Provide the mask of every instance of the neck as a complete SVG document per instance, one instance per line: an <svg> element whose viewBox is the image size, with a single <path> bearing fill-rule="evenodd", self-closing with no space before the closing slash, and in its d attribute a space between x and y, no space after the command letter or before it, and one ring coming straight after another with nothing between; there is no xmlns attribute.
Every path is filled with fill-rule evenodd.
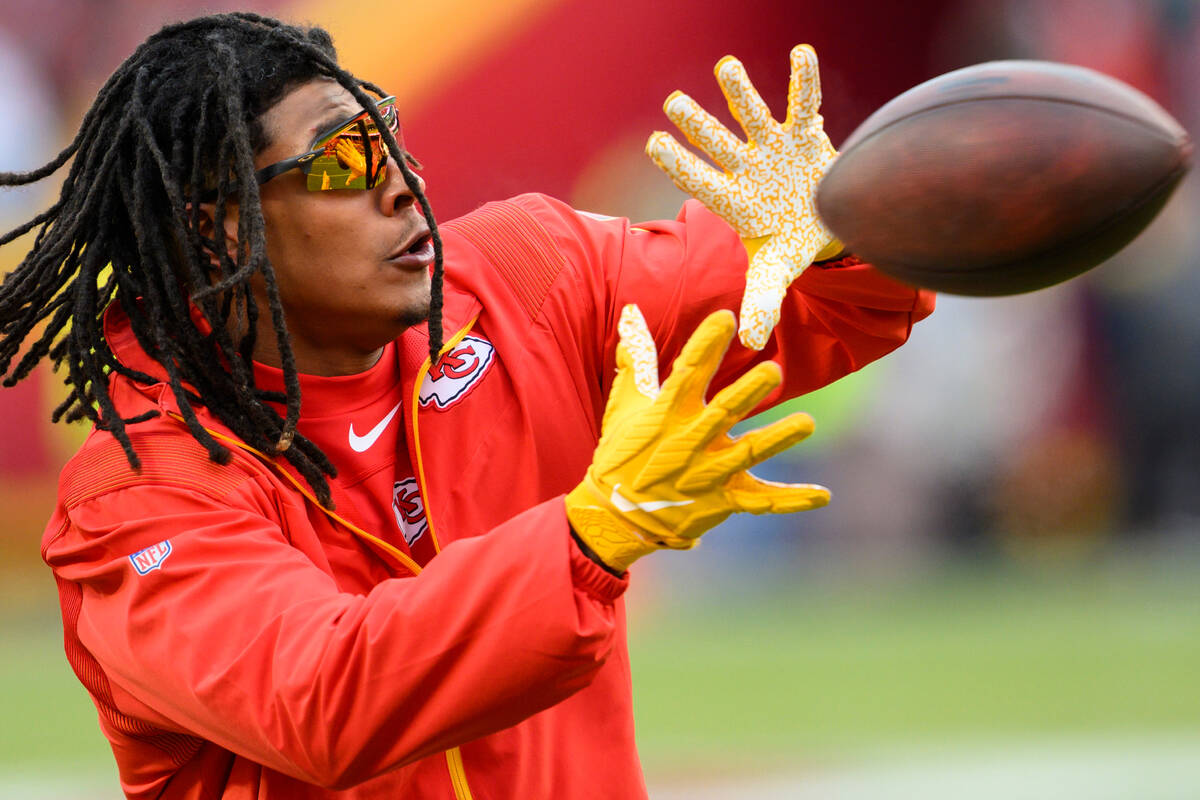
<svg viewBox="0 0 1200 800"><path fill-rule="evenodd" d="M348 348L330 350L306 347L303 343L293 340L292 345L294 361L298 373L324 377L330 377L357 374L365 371L376 365L384 349L378 348L368 352L363 352ZM263 365L283 369L282 357L273 336L259 338L255 346L254 359Z"/></svg>

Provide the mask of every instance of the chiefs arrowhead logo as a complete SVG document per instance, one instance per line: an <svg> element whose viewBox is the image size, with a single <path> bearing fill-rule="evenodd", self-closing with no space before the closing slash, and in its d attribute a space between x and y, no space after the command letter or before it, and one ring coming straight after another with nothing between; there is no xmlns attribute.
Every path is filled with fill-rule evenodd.
<svg viewBox="0 0 1200 800"><path fill-rule="evenodd" d="M393 511L398 525L406 542L410 547L427 529L426 514L416 478L410 477L394 484L393 499Z"/></svg>
<svg viewBox="0 0 1200 800"><path fill-rule="evenodd" d="M432 406L442 411L462 400L484 376L494 361L495 351L491 343L479 336L468 335L441 357L425 376L419 392L419 403L422 408Z"/></svg>

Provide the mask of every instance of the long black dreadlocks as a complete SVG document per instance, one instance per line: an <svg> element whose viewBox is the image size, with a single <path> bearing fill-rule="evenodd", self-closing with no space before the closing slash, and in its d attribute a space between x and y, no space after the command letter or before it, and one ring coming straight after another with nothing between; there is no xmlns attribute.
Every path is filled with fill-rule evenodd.
<svg viewBox="0 0 1200 800"><path fill-rule="evenodd" d="M140 46L104 84L71 143L46 166L24 173L0 173L0 186L29 184L50 176L74 157L59 198L49 209L0 238L4 245L40 226L29 254L0 285L0 374L11 387L48 356L56 370L66 363L69 395L53 412L52 421L89 419L115 436L134 469L141 466L125 428L155 415L122 418L109 396L106 376L115 371L143 383L157 379L119 363L103 336L102 317L110 301L121 305L142 348L163 367L188 429L216 462L227 463L230 452L201 426L193 407L201 403L248 444L266 452L280 452L302 474L323 503L331 503L327 478L337 472L322 450L295 431L300 412L300 388L273 267L266 255L265 230L253 157L268 144L260 117L291 89L314 78L328 77L347 89L369 113L429 223L436 252L429 318L431 360L436 361L442 345L442 246L431 208L411 167L417 163L401 149L364 89L383 95L379 89L339 68L330 35L320 28L300 28L247 12L204 17L165 27ZM285 380L284 394L256 388L251 363L259 312L247 282L256 273L263 275ZM236 260L230 257L220 235L230 199L240 206ZM215 187L215 240L201 234L201 198L210 199ZM25 340L45 321L44 331L9 371ZM204 315L211 330L203 330L192 321L193 306ZM234 342L230 322L246 332ZM283 417L268 403L285 403Z"/></svg>

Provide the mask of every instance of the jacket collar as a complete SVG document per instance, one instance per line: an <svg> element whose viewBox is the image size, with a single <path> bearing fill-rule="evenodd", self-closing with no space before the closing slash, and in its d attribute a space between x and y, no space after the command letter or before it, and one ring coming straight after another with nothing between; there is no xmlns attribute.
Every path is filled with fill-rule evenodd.
<svg viewBox="0 0 1200 800"><path fill-rule="evenodd" d="M165 368L155 360L143 349L134 332L127 313L119 302L114 301L109 303L103 314L103 332L105 340L119 362L128 368L152 375L158 382L167 383L168 377Z"/></svg>
<svg viewBox="0 0 1200 800"><path fill-rule="evenodd" d="M448 340L456 332L469 323L479 314L482 304L475 295L454 287L448 278L444 281L443 328L444 339ZM402 373L408 381L413 380L429 355L429 331L427 322L406 330L399 340Z"/></svg>
<svg viewBox="0 0 1200 800"><path fill-rule="evenodd" d="M152 376L160 383L166 383L168 379L165 369L143 349L132 329L128 316L119 302L111 302L104 313L103 326L105 339L118 360L127 367ZM444 286L443 329L447 338L460 329L478 314L482 304L474 295L455 288L447 280ZM412 380L428 356L429 334L427 322L405 330L398 340L402 372ZM193 321L203 330L207 328L207 322L197 308L192 308Z"/></svg>

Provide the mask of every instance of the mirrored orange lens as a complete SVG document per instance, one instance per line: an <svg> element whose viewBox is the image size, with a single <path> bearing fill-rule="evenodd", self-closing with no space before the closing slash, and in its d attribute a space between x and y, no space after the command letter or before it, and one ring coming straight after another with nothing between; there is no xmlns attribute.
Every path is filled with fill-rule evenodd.
<svg viewBox="0 0 1200 800"><path fill-rule="evenodd" d="M307 187L311 192L335 189L367 189L376 187L386 176L387 148L373 122L364 114L325 139L321 154L307 164ZM385 121L402 148L398 118L393 105L380 108Z"/></svg>

